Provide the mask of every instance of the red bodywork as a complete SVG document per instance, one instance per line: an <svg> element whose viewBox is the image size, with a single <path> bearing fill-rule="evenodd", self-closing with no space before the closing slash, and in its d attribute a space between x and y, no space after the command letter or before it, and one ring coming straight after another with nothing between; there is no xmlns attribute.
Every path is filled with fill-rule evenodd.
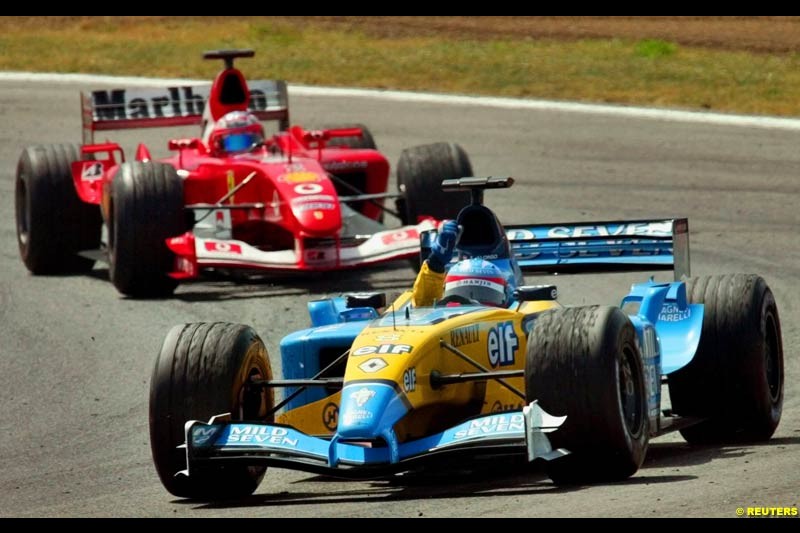
<svg viewBox="0 0 800 533"><path fill-rule="evenodd" d="M175 154L161 161L172 165L183 179L184 205L195 213L195 230L167 240L167 245L176 255L176 270L170 274L178 279L196 277L202 267L231 267L288 270L330 270L411 257L418 253L419 233L434 226L431 220L393 230L379 229L364 236L363 231L344 233L343 216L352 216L352 209L377 224L388 186L389 164L384 155L373 149L325 146L331 138L361 136L361 129L307 131L298 126L288 127L288 107L270 106L267 96L253 106L250 90L241 72L232 66L220 72L211 87L204 108L197 103L190 87L167 88L168 95L185 100L168 102L166 97L152 97L146 107L141 98L126 100L124 91L108 92L101 98L84 96L84 159L72 164L73 179L81 200L100 205L106 220L109 212L104 206L104 193L124 159L123 150L115 143L93 144L94 130L212 123L228 112L248 109L262 119L278 119L284 128L251 153L215 158L202 138L174 139L168 145ZM373 195L380 197L352 201L344 214L339 197ZM140 143L135 160L150 161L150 151ZM113 111L98 111L103 103L115 98ZM243 95L238 101L230 95Z"/></svg>

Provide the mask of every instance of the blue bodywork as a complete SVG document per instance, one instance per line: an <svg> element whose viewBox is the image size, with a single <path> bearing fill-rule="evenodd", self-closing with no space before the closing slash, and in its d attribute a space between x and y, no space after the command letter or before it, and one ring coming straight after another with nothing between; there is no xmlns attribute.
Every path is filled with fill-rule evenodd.
<svg viewBox="0 0 800 533"><path fill-rule="evenodd" d="M447 430L416 440L383 447L368 447L346 441L340 432L331 440L308 435L288 426L269 424L228 423L222 424L207 424L195 421L187 424L187 453L190 465L209 456L248 454L262 455L268 453L267 461L279 462L283 456L296 468L311 465L308 470L333 473L342 476L341 466L388 466L444 449L470 446L472 442L490 446L506 443L524 446L526 438L526 422L522 411L483 415L461 423ZM372 411L392 395L378 396L379 387L368 387L377 393L362 405ZM389 411L392 411L392 400L388 399ZM549 459L548 454L542 454L542 458Z"/></svg>
<svg viewBox="0 0 800 533"><path fill-rule="evenodd" d="M308 302L308 306L312 327L289 334L281 340L280 347L283 373L285 379L307 379L313 377L338 355L348 350L359 333L373 320L379 316L375 309L369 307L347 308L344 296ZM321 387L309 387L287 404L289 410L324 398L328 393ZM321 356L322 350L329 350L325 362ZM287 395L295 389L288 389Z"/></svg>
<svg viewBox="0 0 800 533"><path fill-rule="evenodd" d="M699 342L703 319L703 306L699 304L687 304L685 282L656 283L652 279L646 282L632 285L630 293L622 299L621 306L624 310L632 305L638 306L636 313L628 315L636 331L643 365L651 432L658 432L660 424L661 398L661 376L676 371L689 363L696 352Z"/></svg>

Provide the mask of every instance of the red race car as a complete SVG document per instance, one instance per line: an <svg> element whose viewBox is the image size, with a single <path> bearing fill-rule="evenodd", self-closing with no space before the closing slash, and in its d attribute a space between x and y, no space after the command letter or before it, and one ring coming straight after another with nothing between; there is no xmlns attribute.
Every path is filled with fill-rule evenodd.
<svg viewBox="0 0 800 533"><path fill-rule="evenodd" d="M470 197L443 196L441 180L473 175L469 159L460 145L442 142L403 150L397 168L398 193L387 192L391 165L376 148L370 132L361 125L310 131L289 124L287 88L284 81L247 81L232 60L255 55L251 49L206 52L205 59L223 59L226 65L210 86L178 86L155 89L100 90L82 94L83 144L38 145L25 148L18 163L15 194L17 233L21 258L33 275L91 271L96 260L108 258L110 279L121 293L133 296L171 295L180 280L195 278L206 268L294 271L325 271L418 257L420 233L444 218L454 218ZM94 143L95 130L201 124L201 137L169 140L168 147L175 155L154 162L146 145L139 143L133 162L127 162L119 143ZM392 230L382 224L384 213L395 215L403 225ZM278 132L266 137L261 121L278 121ZM384 205L386 199L395 199L395 210Z"/></svg>

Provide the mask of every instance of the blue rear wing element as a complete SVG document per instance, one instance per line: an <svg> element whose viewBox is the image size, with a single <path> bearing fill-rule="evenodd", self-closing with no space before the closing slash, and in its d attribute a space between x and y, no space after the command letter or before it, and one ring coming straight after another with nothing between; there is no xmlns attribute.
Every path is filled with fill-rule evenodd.
<svg viewBox="0 0 800 533"><path fill-rule="evenodd" d="M597 272L643 270L673 270L675 281L690 276L688 222L686 218L593 222L579 222L559 224L518 225L506 226L506 233L511 245L513 256L523 271L566 272Z"/></svg>

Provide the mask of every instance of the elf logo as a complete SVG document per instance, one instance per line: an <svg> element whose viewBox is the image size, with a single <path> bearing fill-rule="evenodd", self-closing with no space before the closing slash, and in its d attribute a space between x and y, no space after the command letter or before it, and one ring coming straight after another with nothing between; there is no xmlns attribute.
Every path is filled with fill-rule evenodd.
<svg viewBox="0 0 800 533"><path fill-rule="evenodd" d="M371 345L360 347L352 352L352 356L361 356L373 354L396 355L409 353L413 350L413 346L405 344L382 344L377 346Z"/></svg>
<svg viewBox="0 0 800 533"><path fill-rule="evenodd" d="M515 361L515 354L519 347L519 342L518 337L514 329L512 321L506 321L498 324L489 330L487 338L487 350L490 363L492 367L505 366L513 365Z"/></svg>

